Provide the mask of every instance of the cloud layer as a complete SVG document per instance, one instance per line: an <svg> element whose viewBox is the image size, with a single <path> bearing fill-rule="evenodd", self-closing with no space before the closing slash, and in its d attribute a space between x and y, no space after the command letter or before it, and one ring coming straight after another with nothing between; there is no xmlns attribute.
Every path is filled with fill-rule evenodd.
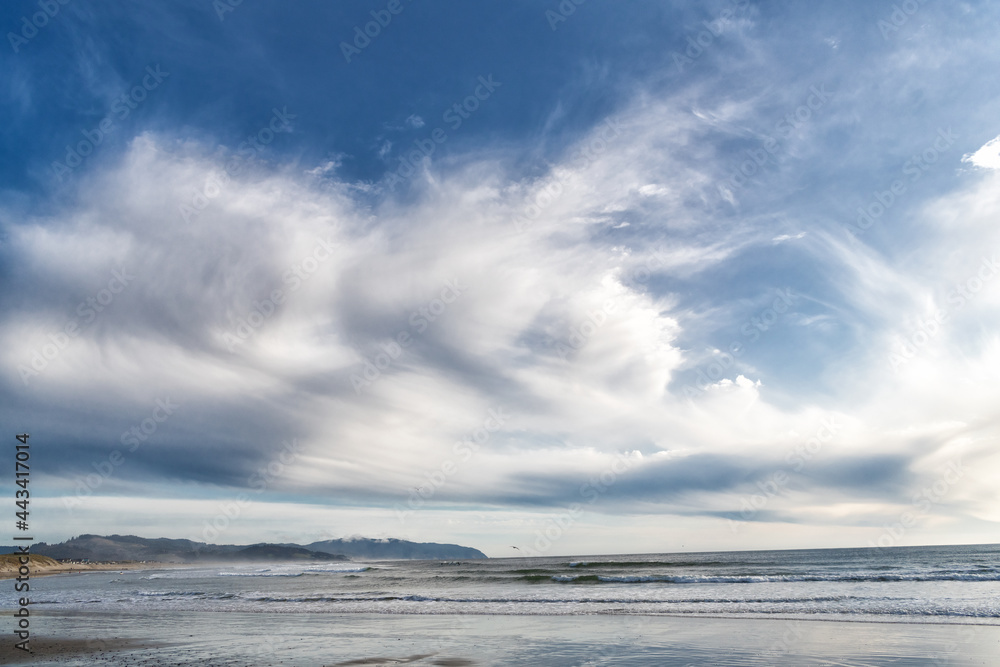
<svg viewBox="0 0 1000 667"><path fill-rule="evenodd" d="M88 529L206 539L206 526L226 524L220 541L304 541L354 534L469 543L497 556L514 543L548 553L938 542L988 541L995 531L1000 352L996 150L986 93L964 92L955 100L947 72L997 55L977 40L952 37L966 17L940 15L909 38L869 34L876 51L843 41L858 18L824 16L828 33L797 67L784 60L801 16L779 16L786 43L757 28L763 10L752 5L683 68L670 58L686 41L651 47L664 69L634 75L625 91L594 73L567 76L566 86L591 79L615 97L614 108L559 136L559 107L531 134L499 140L482 127L459 129L431 155L403 152L429 138L441 115L416 108L373 133L366 159L384 161L384 174L358 172L348 151L320 157L281 149L320 137L307 115L277 108L257 121L260 150L162 122L118 128L129 135L34 204L28 191L2 205L0 353L4 422L33 434L53 539ZM916 49L939 38L955 47L937 61Z"/></svg>

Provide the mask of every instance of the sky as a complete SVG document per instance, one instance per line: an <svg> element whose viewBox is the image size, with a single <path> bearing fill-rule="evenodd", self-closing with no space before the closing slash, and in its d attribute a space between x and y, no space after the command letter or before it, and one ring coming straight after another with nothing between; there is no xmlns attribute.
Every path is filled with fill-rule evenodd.
<svg viewBox="0 0 1000 667"><path fill-rule="evenodd" d="M996 3L922 1L702 2L568 0L308 2L34 0L2 3L0 58L0 422L9 441L2 469L14 468L15 433L31 434L31 532L51 544L84 533L183 538L222 544L313 541L354 536L459 543L495 556L994 543L1000 526L1000 334L1000 53ZM14 501L13 475L4 473L0 494Z"/></svg>

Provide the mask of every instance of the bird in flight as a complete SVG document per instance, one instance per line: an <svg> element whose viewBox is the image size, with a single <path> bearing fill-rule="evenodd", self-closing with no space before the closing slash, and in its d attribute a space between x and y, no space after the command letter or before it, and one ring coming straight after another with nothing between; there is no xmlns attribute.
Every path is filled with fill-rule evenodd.
<svg viewBox="0 0 1000 667"><path fill-rule="evenodd" d="M515 546L512 546L510 547L516 550L520 550L519 548Z"/></svg>

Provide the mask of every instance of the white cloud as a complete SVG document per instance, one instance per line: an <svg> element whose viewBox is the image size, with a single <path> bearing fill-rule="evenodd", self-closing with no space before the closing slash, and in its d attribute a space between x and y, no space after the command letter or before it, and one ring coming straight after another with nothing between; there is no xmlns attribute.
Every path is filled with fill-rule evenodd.
<svg viewBox="0 0 1000 667"><path fill-rule="evenodd" d="M985 144L973 153L964 155L961 162L970 163L980 168L996 170L1000 169L1000 135Z"/></svg>
<svg viewBox="0 0 1000 667"><path fill-rule="evenodd" d="M112 268L134 266L135 282L23 389L27 396L60 396L117 434L132 424L113 421L122 410L141 415L150 401L167 393L196 413L199 444L231 473L216 480L225 495L272 455L276 433L292 427L305 453L272 488L283 493L360 505L334 513L353 532L400 535L398 519L385 508L457 455L454 444L481 429L491 410L502 406L512 416L458 472L406 528L426 539L454 540L439 532L420 532L444 516L480 541L498 517L537 526L538 517L516 507L517 500L547 493L551 480L600 476L617 452L645 451L634 471L651 473L704 454L778 467L834 413L845 426L812 464L810 475L846 456L908 454L920 481L933 474L942 452L963 458L972 471L956 495L980 514L998 463L982 448L996 438L998 344L985 332L959 345L976 327L949 328L896 376L888 367L893 328L927 302L926 266L941 266L944 285L968 265L961 251L978 252L1000 210L986 180L923 209L935 221L944 207L964 221L954 247L935 245L899 261L825 232L776 235L774 228L738 234L705 213L700 194L714 188L712 151L696 140L702 131L695 116L667 103L638 108L581 139L580 148L540 180L509 182L490 156L445 167L432 164L409 204L388 201L372 210L355 202L327 162L309 180L291 168L249 170L220 189L190 224L177 212L221 165L205 148L147 134L135 140L118 168L88 181L72 208L10 228L10 243L40 284L29 309L3 319L1 362L9 378L75 313L75 303L101 288ZM753 249L792 240L831 273L845 305L830 312L869 331L870 356L827 360L835 395L798 397L792 405L774 403L760 375L735 368L692 400L667 390L689 354L678 342L699 316L679 307L680 295L650 288L652 276L695 283ZM839 501L839 494L817 487L781 509L797 521L877 522L887 506L878 489L853 489L866 497ZM593 233L613 214L631 219L631 229L655 227L663 239L628 248L608 245ZM587 535L566 543L579 551L622 532L599 515L626 511L610 498L594 508ZM277 289L284 300L230 353L225 340ZM682 512L692 501L666 491L627 512ZM738 509L739 492L700 490L707 506ZM232 436L231 429L250 418L275 426L271 431ZM961 315L994 316L987 291ZM477 528L455 505L480 508L490 519ZM164 435L156 446L180 453L186 441ZM727 300L710 298L717 317L732 317ZM358 392L351 377L365 377L366 362L379 365ZM802 326L830 321L830 314L797 319ZM621 520L632 527L656 524L646 516ZM460 295L442 299L448 281L458 281ZM202 510L165 499L185 516ZM412 342L403 350L391 347L402 333ZM684 450L686 456L664 460L663 450ZM970 425L945 432L936 426L946 422ZM68 303L48 296L54 292L75 295ZM677 524L695 530L696 520L682 517ZM150 485L170 486L167 472ZM719 519L721 545L729 531ZM181 413L171 425L189 424Z"/></svg>

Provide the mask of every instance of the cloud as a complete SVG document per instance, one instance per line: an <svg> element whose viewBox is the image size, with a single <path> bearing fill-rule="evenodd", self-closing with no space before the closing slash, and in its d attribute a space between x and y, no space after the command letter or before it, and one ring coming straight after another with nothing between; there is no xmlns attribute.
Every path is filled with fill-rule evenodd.
<svg viewBox="0 0 1000 667"><path fill-rule="evenodd" d="M996 137L985 144L974 153L963 155L962 162L970 163L977 167L995 170L1000 168L1000 137Z"/></svg>
<svg viewBox="0 0 1000 667"><path fill-rule="evenodd" d="M779 471L790 481L742 530L769 545L788 544L787 525L816 540L832 525L857 540L904 509L955 460L969 471L936 507L942 528L978 531L995 518L999 291L989 269L999 249L996 139L962 159L984 170L960 170L959 153L940 152L863 236L847 233L859 207L877 200L951 121L960 137L978 136L940 106L898 128L902 109L950 98L947 77L905 41L867 70L847 38L827 38L845 61L779 75L798 42L764 44L746 22L729 24L686 80L622 84L599 121L579 120L570 104L554 104L535 119L544 137L507 144L487 138L488 108L455 133L393 194L377 179L347 175L358 156L338 151L268 153L227 171L233 151L205 136L184 136L168 123L135 133L118 154L112 146L41 207L13 197L2 204L0 322L3 416L41 424L52 457L43 463L51 493L69 496L117 448L126 458L72 517L97 517L118 497L121 524L143 525L151 512L171 507L177 531L249 487L289 440L302 450L259 498L260 528L295 541L325 514L353 533L510 545L497 531L532 530L549 514L581 502L587 528L566 543L597 550L611 538L640 551L666 523L710 546L733 546L728 520ZM738 189L732 174L825 81L836 94L781 140L781 155ZM393 150L382 121L356 150L384 159ZM433 493L401 524L394 509L433 487ZM157 400L180 405L168 420L154 421ZM763 65L767 86L744 86ZM136 428L147 437L133 452L127 443ZM419 129L425 121L414 113L404 124ZM157 500L131 505L145 493Z"/></svg>
<svg viewBox="0 0 1000 667"><path fill-rule="evenodd" d="M801 232L794 235L786 234L782 234L775 237L772 240L773 243L781 243L790 240L794 240L802 238L807 234L805 232Z"/></svg>
<svg viewBox="0 0 1000 667"><path fill-rule="evenodd" d="M149 134L136 138L119 166L88 181L73 205L49 219L32 218L8 227L6 250L35 270L22 279L34 296L4 321L4 364L10 378L75 312L72 304L99 290L121 266L135 279L24 389L10 383L5 390L67 397L89 416L96 437L74 437L64 465L52 469L70 490L73 474L119 441L118 436L145 417L158 397L169 396L184 406L129 462L130 472L105 486L127 494L137 478L161 487L176 479L239 490L285 438L298 438L306 464L292 467L272 488L301 501L399 503L443 462L461 463L460 474L435 496L435 503L556 508L580 500L579 485L607 470L622 451L646 453L602 500L603 512L620 511L636 500L644 512L714 513L773 471L789 467L784 458L822 422L824 412L805 403L786 411L764 398L766 384L733 371L693 399L666 389L687 355L675 340L693 320L656 280L702 274L731 263L756 242L694 233L683 223L671 244L627 251L593 233L611 210L642 225L666 210L685 215L687 195L662 193L662 208L646 212L633 184L647 171L689 169L688 193L700 189L698 172L685 162L668 166L649 161L636 147L663 141L652 118L674 113L665 108L622 118L620 144L607 143L603 155L567 162L539 180L505 184L500 166L487 160L466 168L428 173L419 202L403 206L390 200L372 212L357 204L347 186L330 180L330 170L257 167L230 181L189 224L177 210L221 165L206 148ZM854 438L805 469L800 492L883 496L907 485L907 469L951 440L928 439L918 454L907 448L915 436L885 437L886 415L925 394L923 381L905 387L886 371L855 367L856 379L890 391L857 415ZM861 312L885 307L875 292L902 289L903 277L872 255L827 239L810 250L844 276L843 300ZM461 461L454 443L471 438L497 406L512 417L470 461ZM529 226L519 231L514 222L555 180L563 185ZM786 521L810 521L800 508L786 507ZM230 351L226 336L239 336L241 323L250 333ZM80 424L66 421L54 429L68 437ZM885 453L865 458L860 453L877 441ZM271 309L260 306L280 289L284 298ZM582 143L596 147L605 125ZM925 418L943 411L927 402ZM682 448L686 456L656 458ZM69 307L54 295L73 294ZM797 320L808 328L819 316ZM351 378L368 378L360 390ZM407 347L393 347L407 333Z"/></svg>

